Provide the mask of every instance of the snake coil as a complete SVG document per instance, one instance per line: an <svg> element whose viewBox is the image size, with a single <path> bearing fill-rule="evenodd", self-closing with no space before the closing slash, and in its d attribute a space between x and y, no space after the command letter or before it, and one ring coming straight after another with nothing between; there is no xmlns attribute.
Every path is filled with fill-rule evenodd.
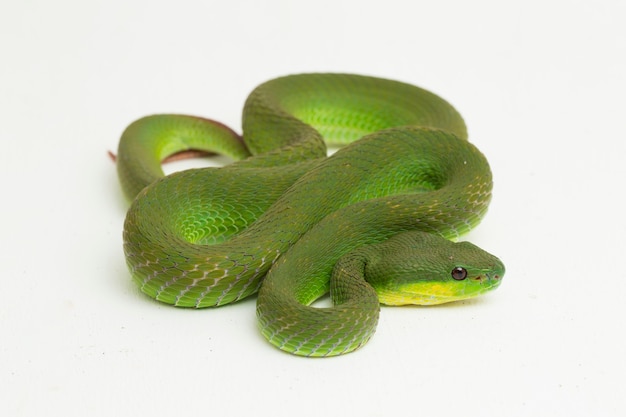
<svg viewBox="0 0 626 417"><path fill-rule="evenodd" d="M118 174L125 194L132 202L124 223L124 251L133 279L143 292L155 299L175 306L200 308L227 304L258 293L257 312L261 332L270 342L284 351L307 356L330 356L349 352L365 344L376 328L380 304L435 304L469 298L498 287L505 270L501 260L467 242L451 242L480 222L491 200L492 178L487 160L467 139L465 124L456 110L443 99L421 88L395 81L347 74L304 74L274 79L259 86L248 96L243 113L243 138L216 121L183 115L159 115L146 117L131 124L122 135L118 151ZM165 177L160 167L163 158L189 148L226 154L238 161L222 168L191 169ZM317 308L310 304L330 291L333 307ZM345 146L327 158L326 143Z"/></svg>

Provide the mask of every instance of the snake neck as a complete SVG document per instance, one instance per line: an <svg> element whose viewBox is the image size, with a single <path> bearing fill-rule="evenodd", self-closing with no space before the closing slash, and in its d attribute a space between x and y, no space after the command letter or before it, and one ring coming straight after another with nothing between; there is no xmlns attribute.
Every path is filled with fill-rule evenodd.
<svg viewBox="0 0 626 417"><path fill-rule="evenodd" d="M357 349L368 341L373 334L377 325L380 307L376 292L364 279L365 258L359 255L353 256L347 255L335 267L331 280L332 284L331 295L334 307L318 308L300 303L296 294L287 292L284 287L280 289L280 280L275 280L268 276L259 294L257 305L257 314L262 334L273 344L282 350L301 356L323 357L347 353Z"/></svg>

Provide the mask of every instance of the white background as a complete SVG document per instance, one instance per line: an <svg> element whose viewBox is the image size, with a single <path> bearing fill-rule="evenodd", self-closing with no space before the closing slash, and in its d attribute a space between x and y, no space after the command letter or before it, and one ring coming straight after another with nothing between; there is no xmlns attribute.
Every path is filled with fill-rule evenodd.
<svg viewBox="0 0 626 417"><path fill-rule="evenodd" d="M626 88L626 3L620 0L432 1L154 1L23 1L0 5L0 214L0 414L8 416L62 415L75 416L244 415L597 416L626 416L625 296L626 292L624 194L626 142L624 123ZM354 72L402 80L428 88L452 102L466 119L472 140L490 159L495 179L494 199L488 217L467 239L502 257L508 270L500 289L474 301L433 308L383 308L377 334L361 351L324 361L293 357L271 347L256 331L255 298L219 309L194 311L163 306L143 296L130 281L121 247L121 230L127 204L119 191L114 165L107 157L127 124L146 114L168 112L195 114L215 118L239 130L241 108L247 94L259 83L282 74L318 71Z"/></svg>

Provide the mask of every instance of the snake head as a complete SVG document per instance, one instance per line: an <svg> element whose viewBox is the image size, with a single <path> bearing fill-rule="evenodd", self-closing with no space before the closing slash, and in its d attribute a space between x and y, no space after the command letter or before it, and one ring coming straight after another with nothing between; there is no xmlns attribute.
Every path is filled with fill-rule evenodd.
<svg viewBox="0 0 626 417"><path fill-rule="evenodd" d="M502 262L496 257L468 242L452 242L435 235L419 232L407 232L396 236L378 245L379 253L366 266L365 272L366 280L374 287L382 304L393 305L403 305L407 304L430 305L439 304L471 298L485 293L498 287L506 271Z"/></svg>

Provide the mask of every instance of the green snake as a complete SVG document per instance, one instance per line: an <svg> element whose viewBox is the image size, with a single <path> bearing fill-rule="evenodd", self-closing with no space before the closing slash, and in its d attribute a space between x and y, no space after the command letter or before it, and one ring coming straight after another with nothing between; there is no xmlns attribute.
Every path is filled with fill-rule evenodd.
<svg viewBox="0 0 626 417"><path fill-rule="evenodd" d="M376 328L381 304L438 304L477 296L498 287L506 269L498 258L467 242L452 242L480 222L491 200L492 176L487 160L479 150L467 141L466 127L459 113L445 100L421 88L392 80L348 74L301 74L274 79L257 87L248 97L243 110L242 137L224 125L208 119L181 115L158 115L142 118L128 126L121 137L117 158L118 173L124 193L132 203L125 220L123 236L126 261L133 278L144 293L159 301L181 307L214 307L240 300L258 292L257 313L260 330L268 341L284 351L303 356L331 356L351 352L367 342ZM192 169L164 176L160 163L170 155L190 149L221 153L236 161L221 168ZM311 305L330 291L331 308ZM342 146L334 155L327 157L327 144Z"/></svg>

